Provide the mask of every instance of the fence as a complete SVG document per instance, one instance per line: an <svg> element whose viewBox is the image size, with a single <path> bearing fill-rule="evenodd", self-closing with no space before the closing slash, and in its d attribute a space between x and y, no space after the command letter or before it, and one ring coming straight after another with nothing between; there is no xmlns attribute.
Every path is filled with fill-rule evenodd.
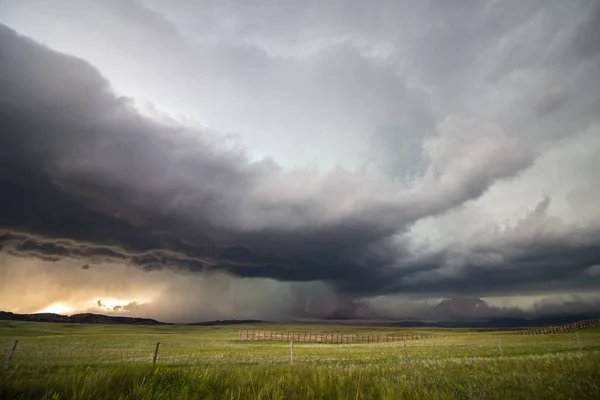
<svg viewBox="0 0 600 400"><path fill-rule="evenodd" d="M289 342L289 341L315 343L374 343L397 342L429 338L440 335L422 334L388 335L369 335L343 334L339 332L282 332L254 330L239 330L239 340L244 341L266 341Z"/></svg>
<svg viewBox="0 0 600 400"><path fill-rule="evenodd" d="M600 319L588 319L574 323L556 326L533 329L529 329L521 331L515 332L515 335L537 335L558 334L575 332L575 331L587 328L596 327L600 327Z"/></svg>
<svg viewBox="0 0 600 400"><path fill-rule="evenodd" d="M392 335L369 335L343 334L339 332L284 332L253 330L239 330L237 338L233 335L223 342L221 347L210 347L215 351L211 354L195 351L196 341L183 338L165 343L150 341L156 336L152 335L145 340L130 339L125 343L119 337L110 342L102 342L106 349L92 341L73 342L68 335L57 335L52 341L31 339L22 341L15 340L9 345L0 340L1 353L7 352L8 356L4 364L4 370L8 370L14 362L32 365L72 365L81 363L80 355L85 355L84 359L102 363L114 364L151 361L154 366L162 359L166 363L197 365L201 363L247 363L249 358L261 363L270 358L281 361L281 354L275 354L289 343L289 362L295 364L294 343L327 343L322 346L299 346L300 360L315 359L324 355L328 359L348 356L348 347L334 345L338 343L379 343L394 342L399 344L379 346L357 346L352 351L354 362L364 358L355 356L362 354L366 360L380 359L384 360L394 354L395 360L404 358L405 363L409 358L409 352L412 359L437 358L442 354L446 357L489 357L491 348L496 348L495 353L502 357L509 355L537 354L547 352L550 344L555 352L570 352L577 348L581 354L585 349L597 354L600 350L600 335L590 335L584 339L577 330L574 337L565 334L560 342L551 337L527 338L518 339L512 334L494 337L487 334L478 336L459 332L455 335L408 334ZM255 350L265 349L262 345L246 354L238 351L232 352L229 347L234 340L288 342L283 346L273 344L274 353L260 354ZM596 325L600 320L587 320L559 328L569 329L584 328ZM413 344L408 341L442 336L443 341L420 341ZM558 327L536 330L542 332L554 332ZM56 352L57 348L68 348L72 350ZM188 350L182 354L182 347ZM121 359L115 358L120 353ZM442 352L438 346L443 346Z"/></svg>

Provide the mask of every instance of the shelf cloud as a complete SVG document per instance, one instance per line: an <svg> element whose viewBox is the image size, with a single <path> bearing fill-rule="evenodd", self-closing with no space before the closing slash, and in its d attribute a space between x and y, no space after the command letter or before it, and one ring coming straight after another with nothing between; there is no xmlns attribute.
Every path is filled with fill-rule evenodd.
<svg viewBox="0 0 600 400"><path fill-rule="evenodd" d="M89 305L100 305L109 281L128 276L138 283L120 289L129 303L110 306L112 311L163 317L172 320L244 315L236 311L246 303L256 307L247 317L312 317L397 318L410 316L458 317L452 304L484 304L473 316L522 315L526 297L545 296L571 310L586 302L563 296L593 296L600 288L600 216L599 199L600 141L600 54L595 41L600 7L587 1L560 5L460 1L455 8L443 2L376 2L365 9L366 2L197 2L180 1L174 9L161 2L90 2L89 7L62 1L46 3L10 1L0 5L0 108L0 274L24 286L49 285L54 268L59 288L69 287L66 270L82 278L72 282L99 294ZM145 302L131 296L156 287L203 292ZM55 292L50 297L1 303L0 307L30 311L46 302L69 302ZM213 281L240 291L226 296L210 288ZM480 298L507 298L512 306L491 306ZM412 302L447 298L435 307L409 306ZM531 313L561 309L561 305L532 308ZM205 308L216 298L230 308ZM44 272L23 277L15 266L27 270ZM191 15L204 17L206 23L191 23ZM281 299L278 307L260 296Z"/></svg>

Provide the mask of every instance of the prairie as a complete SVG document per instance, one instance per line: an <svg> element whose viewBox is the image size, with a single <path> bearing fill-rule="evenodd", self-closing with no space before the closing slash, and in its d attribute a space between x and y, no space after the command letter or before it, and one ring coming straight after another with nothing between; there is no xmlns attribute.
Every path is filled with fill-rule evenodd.
<svg viewBox="0 0 600 400"><path fill-rule="evenodd" d="M271 324L212 326L180 326L94 325L0 321L0 360L4 362L15 340L19 340L10 368L0 371L0 399L375 399L600 399L600 328L585 329L579 333L583 351L579 347L574 333L545 335L517 336L512 330L458 329L414 329L359 325L325 324ZM436 337L407 341L406 361L402 342L378 343L294 343L294 360L291 366L290 344L285 342L239 341L238 329L257 329L268 331L319 332L334 331L346 334L379 335L430 334ZM152 366L156 342L160 342L157 364Z"/></svg>

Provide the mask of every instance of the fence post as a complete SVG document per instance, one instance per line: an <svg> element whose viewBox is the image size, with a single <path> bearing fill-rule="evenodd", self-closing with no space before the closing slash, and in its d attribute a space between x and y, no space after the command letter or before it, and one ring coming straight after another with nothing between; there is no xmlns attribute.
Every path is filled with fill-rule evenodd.
<svg viewBox="0 0 600 400"><path fill-rule="evenodd" d="M156 364L158 354L159 350L160 342L157 342L156 345L153 360L153 366L157 365Z"/></svg>
<svg viewBox="0 0 600 400"><path fill-rule="evenodd" d="M5 363L4 369L6 370L9 368L12 361L12 359L16 350L17 344L18 344L18 340L15 340L12 347L8 357Z"/></svg>
<svg viewBox="0 0 600 400"><path fill-rule="evenodd" d="M500 353L500 356L503 357L503 351L501 342L501 338L498 338L498 345Z"/></svg>
<svg viewBox="0 0 600 400"><path fill-rule="evenodd" d="M578 344L579 349L581 353L583 351L581 342L579 332L576 332L576 337Z"/></svg>
<svg viewBox="0 0 600 400"><path fill-rule="evenodd" d="M293 338L290 342L290 357L291 365L293 365L294 361L294 353Z"/></svg>
<svg viewBox="0 0 600 400"><path fill-rule="evenodd" d="M406 340L404 337L403 341L404 353L404 362L407 362L408 360L407 353L407 349Z"/></svg>

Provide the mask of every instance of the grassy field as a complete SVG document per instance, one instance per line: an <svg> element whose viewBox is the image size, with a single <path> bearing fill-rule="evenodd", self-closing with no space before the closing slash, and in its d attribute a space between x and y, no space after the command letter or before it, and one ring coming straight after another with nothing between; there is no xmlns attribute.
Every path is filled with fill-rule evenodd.
<svg viewBox="0 0 600 400"><path fill-rule="evenodd" d="M497 331L449 329L399 329L348 325L268 324L206 327L172 326L88 325L0 321L0 356L5 360L15 339L20 340L10 369L0 372L0 399L319 399L600 399L600 329L589 329L579 333L585 351L579 352L575 334L516 336L511 331ZM283 331L338 331L344 333L375 335L418 333L433 333L444 336L407 342L408 362L404 362L403 343L338 344L294 343L294 365L290 366L290 345L282 342L243 342L238 340L238 328ZM154 349L157 341L161 342L157 366L151 366ZM499 355L499 338L505 355Z"/></svg>

